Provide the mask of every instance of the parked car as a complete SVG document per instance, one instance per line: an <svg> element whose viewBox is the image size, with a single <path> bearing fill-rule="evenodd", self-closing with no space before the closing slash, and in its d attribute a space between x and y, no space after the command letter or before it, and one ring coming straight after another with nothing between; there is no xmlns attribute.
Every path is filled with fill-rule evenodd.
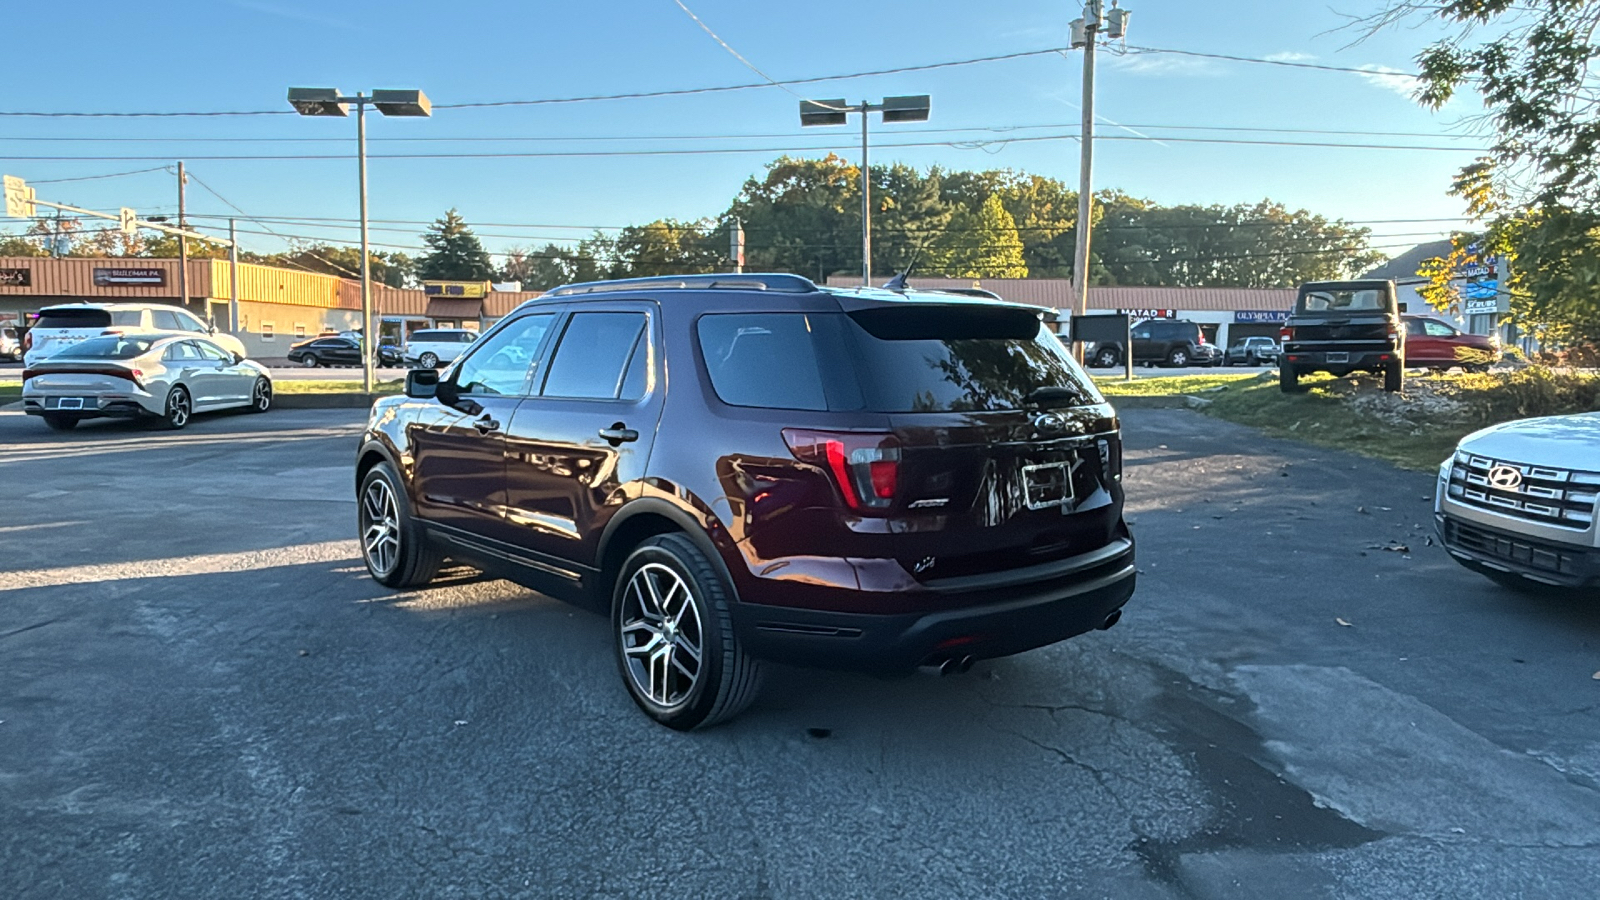
<svg viewBox="0 0 1600 900"><path fill-rule="evenodd" d="M1226 353L1225 364L1229 366L1237 364L1249 366L1265 365L1276 362L1279 355L1279 346L1271 337L1251 336L1232 343Z"/></svg>
<svg viewBox="0 0 1600 900"><path fill-rule="evenodd" d="M1398 391L1402 389L1407 348L1406 333L1401 320L1402 306L1396 300L1394 283L1386 280L1362 280L1354 281L1305 283L1299 288L1295 307L1280 333L1282 346L1279 360L1280 388L1285 392L1298 392L1300 376L1320 371L1342 376L1355 371L1367 371L1384 375L1386 391Z"/></svg>
<svg viewBox="0 0 1600 900"><path fill-rule="evenodd" d="M1442 370L1460 366L1470 371L1484 371L1501 357L1501 347L1498 335L1486 336L1467 333L1446 322L1427 316L1407 315L1402 317L1406 327L1405 350L1405 366L1415 368L1423 367Z"/></svg>
<svg viewBox="0 0 1600 900"><path fill-rule="evenodd" d="M666 726L687 730L731 717L753 699L765 661L884 670L963 670L977 659L1013 654L1115 624L1135 587L1134 542L1123 516L1122 453L1118 416L1030 306L933 292L822 288L799 276L744 274L592 283L556 289L524 304L479 339L451 369L408 372L406 394L376 401L358 452L355 476L361 545L371 577L394 589L427 584L447 555L558 596L595 599L610 609L613 652L626 688L642 711Z"/></svg>
<svg viewBox="0 0 1600 900"><path fill-rule="evenodd" d="M1435 523L1442 544L1461 564L1509 586L1600 587L1600 529L1595 525L1600 505L1600 411L1580 414L1519 420L1490 427L1463 437L1452 457L1440 466L1435 497Z"/></svg>
<svg viewBox="0 0 1600 900"><path fill-rule="evenodd" d="M21 343L18 337L16 327L0 327L0 359L11 361L17 361L22 355Z"/></svg>
<svg viewBox="0 0 1600 900"><path fill-rule="evenodd" d="M308 368L315 368L321 366L359 366L363 364L361 346L358 340L351 338L331 336L308 339L291 345L286 357L289 361Z"/></svg>
<svg viewBox="0 0 1600 900"><path fill-rule="evenodd" d="M1138 364L1180 367L1193 366L1212 366L1221 364L1223 355L1219 348L1207 340L1205 333L1199 324L1186 320L1150 319L1133 326L1130 333L1133 345L1133 363ZM1085 356L1091 366L1105 368L1123 364L1124 350L1120 342L1102 342L1087 347Z"/></svg>
<svg viewBox="0 0 1600 900"><path fill-rule="evenodd" d="M242 357L247 355L245 347L236 337L219 330L183 308L167 304L129 303L77 303L43 308L23 339L24 363L31 365L81 341L113 332L123 334L183 334L205 338L228 352Z"/></svg>
<svg viewBox="0 0 1600 900"><path fill-rule="evenodd" d="M85 419L107 417L160 419L169 429L183 429L193 414L243 406L260 413L270 409L274 392L267 368L228 351L212 341L183 334L113 334L77 342L25 368L22 399L26 414L38 416L53 430L69 430Z"/></svg>
<svg viewBox="0 0 1600 900"><path fill-rule="evenodd" d="M464 329L427 329L414 332L404 345L404 361L428 368L436 368L454 361L478 336L476 332Z"/></svg>

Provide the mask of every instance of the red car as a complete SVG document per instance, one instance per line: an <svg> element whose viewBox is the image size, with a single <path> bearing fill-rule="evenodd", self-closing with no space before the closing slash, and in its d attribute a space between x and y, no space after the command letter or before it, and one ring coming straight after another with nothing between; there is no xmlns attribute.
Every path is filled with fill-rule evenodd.
<svg viewBox="0 0 1600 900"><path fill-rule="evenodd" d="M1426 316L1407 315L1403 317L1406 325L1405 362L1408 367L1423 367L1442 370L1459 365L1470 371L1482 370L1501 358L1501 348L1498 336L1488 336L1466 333L1445 322Z"/></svg>

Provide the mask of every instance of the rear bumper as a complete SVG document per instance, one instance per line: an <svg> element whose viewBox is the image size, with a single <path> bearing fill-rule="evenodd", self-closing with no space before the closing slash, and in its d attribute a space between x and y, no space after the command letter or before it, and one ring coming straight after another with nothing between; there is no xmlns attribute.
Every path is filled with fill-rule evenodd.
<svg viewBox="0 0 1600 900"><path fill-rule="evenodd" d="M1400 352L1391 348L1353 348L1346 350L1304 350L1296 349L1283 351L1279 359L1280 364L1293 366L1299 371L1347 371L1359 369L1379 369L1402 358Z"/></svg>
<svg viewBox="0 0 1600 900"><path fill-rule="evenodd" d="M161 413L146 409L138 403L130 400L124 401L112 401L104 405L92 408L58 410L45 408L38 398L24 398L24 411L27 415L42 416L47 414L80 420L98 418L138 418L148 416L157 416Z"/></svg>
<svg viewBox="0 0 1600 900"><path fill-rule="evenodd" d="M1541 583L1570 587L1600 586L1600 549L1578 544L1553 542L1437 512L1435 516L1436 533L1445 549L1460 562L1471 568L1519 575Z"/></svg>
<svg viewBox="0 0 1600 900"><path fill-rule="evenodd" d="M948 659L1001 657L1052 644L1106 625L1134 593L1137 578L1131 539L1107 552L1087 553L1085 566L1074 569L1069 560L1054 564L1066 573L1036 580L1023 573L1012 579L1021 583L997 585L1008 573L958 580L925 594L936 608L921 613L865 614L740 603L735 623L742 644L755 656L789 664L874 671L902 671Z"/></svg>

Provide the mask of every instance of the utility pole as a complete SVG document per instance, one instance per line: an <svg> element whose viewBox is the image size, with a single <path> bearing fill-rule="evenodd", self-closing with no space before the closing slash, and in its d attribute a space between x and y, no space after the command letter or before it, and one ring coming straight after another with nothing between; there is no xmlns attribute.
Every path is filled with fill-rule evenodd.
<svg viewBox="0 0 1600 900"><path fill-rule="evenodd" d="M240 331L240 312L239 308L240 288L240 277L236 219L229 218L229 227L230 295L229 318L229 332L236 334Z"/></svg>
<svg viewBox="0 0 1600 900"><path fill-rule="evenodd" d="M367 169L365 119L366 94L357 92L357 114L361 264L360 271L361 289L363 360L363 391L370 395L374 389L375 378L374 367L379 337L374 332L370 271L368 220Z"/></svg>
<svg viewBox="0 0 1600 900"><path fill-rule="evenodd" d="M1129 12L1118 8L1118 0L1112 0L1112 8L1108 14L1103 10L1103 0L1088 0L1084 7L1083 17L1070 23L1070 43L1073 49L1081 48L1084 52L1082 83L1078 209L1073 274L1073 284L1076 301L1076 316L1088 315L1090 241L1092 224L1093 188L1092 176L1094 129L1094 87L1096 42L1102 32L1111 40L1125 38ZM1081 363L1084 356L1084 344L1074 339L1074 354ZM1124 347L1125 354L1132 349Z"/></svg>
<svg viewBox="0 0 1600 900"><path fill-rule="evenodd" d="M730 257L733 267L733 273L743 273L745 260L744 250L745 238L741 218L734 216L730 228Z"/></svg>
<svg viewBox="0 0 1600 900"><path fill-rule="evenodd" d="M863 101L860 107L862 131L862 163L861 170L863 261L863 287L870 287L871 279L871 214L870 191L870 168L868 156L868 114L871 107L867 101Z"/></svg>
<svg viewBox="0 0 1600 900"><path fill-rule="evenodd" d="M187 236L180 232L179 237L180 265L179 276L180 304L186 308L189 300L188 257ZM183 230L187 229L186 217L186 180L185 163L181 160L177 162L178 170L178 229Z"/></svg>

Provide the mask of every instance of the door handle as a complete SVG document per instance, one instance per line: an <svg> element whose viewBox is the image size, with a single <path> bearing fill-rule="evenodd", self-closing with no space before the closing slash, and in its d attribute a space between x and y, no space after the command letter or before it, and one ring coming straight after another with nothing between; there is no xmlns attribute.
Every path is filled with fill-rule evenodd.
<svg viewBox="0 0 1600 900"><path fill-rule="evenodd" d="M473 427L482 435L487 435L496 432L500 428L500 424L489 415L487 414L473 422Z"/></svg>
<svg viewBox="0 0 1600 900"><path fill-rule="evenodd" d="M632 442L638 440L639 434L637 430L626 428L625 423L617 422L610 427L599 430L598 436L616 446L624 442Z"/></svg>

